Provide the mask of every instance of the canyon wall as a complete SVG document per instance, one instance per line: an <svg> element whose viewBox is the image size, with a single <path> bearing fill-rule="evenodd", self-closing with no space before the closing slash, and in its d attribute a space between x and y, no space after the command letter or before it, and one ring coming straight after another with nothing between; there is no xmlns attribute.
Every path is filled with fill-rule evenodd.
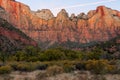
<svg viewBox="0 0 120 80"><path fill-rule="evenodd" d="M1 17L5 19L10 23L15 26L33 39L37 41L39 43L44 43L46 42L48 46L50 46L55 43L59 43L59 44L67 42L67 41L79 43L86 43L102 41L106 41L111 39L119 35L120 33L120 12L116 10L113 10L104 6L98 6L96 10L92 10L87 13L89 14L80 13L80 14L76 16L73 13L69 18L69 16L65 9L63 9L58 13L56 17L54 17L50 10L46 9L41 10L37 11L31 11L30 8L26 5L22 3L18 2L14 0L0 0L0 5L2 9L6 11L4 15L1 11L0 13L0 17Z"/></svg>

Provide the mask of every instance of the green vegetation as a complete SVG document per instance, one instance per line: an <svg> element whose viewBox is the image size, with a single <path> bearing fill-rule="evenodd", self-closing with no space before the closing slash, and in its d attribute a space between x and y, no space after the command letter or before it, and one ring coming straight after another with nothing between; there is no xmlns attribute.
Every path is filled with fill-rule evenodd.
<svg viewBox="0 0 120 80"><path fill-rule="evenodd" d="M65 72L68 73L77 70L88 70L93 73L96 74L116 73L120 73L119 62L120 62L117 56L117 58L114 57L113 59L113 54L109 53L105 51L101 48L97 47L95 47L89 50L80 50L82 51L77 50L73 50L61 48L53 48L45 50L42 50L38 48L36 48L32 46L28 46L22 50L16 51L15 53L11 54L8 55L2 52L0 52L0 59L2 64L0 66L0 74L10 73L12 71L21 71L28 72L36 70L44 70L46 75L39 74L38 77L52 76L58 74Z"/></svg>
<svg viewBox="0 0 120 80"><path fill-rule="evenodd" d="M0 74L3 74L10 73L12 70L11 66L6 66L8 65L4 66L1 66L0 69Z"/></svg>
<svg viewBox="0 0 120 80"><path fill-rule="evenodd" d="M57 74L63 73L64 71L62 67L55 65L53 66L48 67L46 71L48 76L53 76Z"/></svg>
<svg viewBox="0 0 120 80"><path fill-rule="evenodd" d="M112 72L115 68L115 66L114 65L110 65L108 61L109 60L90 60L88 61L87 61L86 65L86 69L89 70L94 73L99 74L104 74L108 72L108 73Z"/></svg>
<svg viewBox="0 0 120 80"><path fill-rule="evenodd" d="M7 54L3 53L4 52L0 52L0 60L2 61L3 65L4 65L7 59Z"/></svg>

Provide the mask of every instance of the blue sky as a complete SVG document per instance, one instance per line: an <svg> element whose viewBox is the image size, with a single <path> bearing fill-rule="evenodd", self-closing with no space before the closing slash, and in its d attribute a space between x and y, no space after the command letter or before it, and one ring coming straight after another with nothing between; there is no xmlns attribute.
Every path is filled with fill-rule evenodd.
<svg viewBox="0 0 120 80"><path fill-rule="evenodd" d="M53 13L55 15L61 10L59 9L65 8L66 10L69 14L74 13L77 15L78 14L82 12L83 12L87 13L89 10L93 10L96 9L97 6L104 5L113 9L119 10L120 12L120 0L15 0L25 4L30 6L31 10L34 10L35 11L39 9L39 10L44 9L50 9Z"/></svg>

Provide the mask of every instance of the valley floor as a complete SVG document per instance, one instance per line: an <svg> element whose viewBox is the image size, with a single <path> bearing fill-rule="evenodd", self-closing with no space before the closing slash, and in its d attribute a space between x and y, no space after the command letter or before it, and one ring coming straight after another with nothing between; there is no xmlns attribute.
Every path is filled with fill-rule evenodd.
<svg viewBox="0 0 120 80"><path fill-rule="evenodd" d="M12 74L0 75L0 80L120 80L120 74L116 74L112 75L112 74L99 75L91 74L90 72L86 71L76 71L69 73L64 73L49 77L44 77L44 71L36 70L37 71L29 72L21 72L17 71L10 73Z"/></svg>

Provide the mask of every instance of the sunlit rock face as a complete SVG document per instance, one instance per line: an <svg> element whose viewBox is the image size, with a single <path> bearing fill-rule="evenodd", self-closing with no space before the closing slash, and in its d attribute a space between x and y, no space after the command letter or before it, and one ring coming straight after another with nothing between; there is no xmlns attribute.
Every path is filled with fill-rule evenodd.
<svg viewBox="0 0 120 80"><path fill-rule="evenodd" d="M1 17L0 19L0 51L7 52L11 53L17 51L15 50L20 50L26 47L27 46L35 46L36 48L37 44L34 40L33 40L27 36L22 32L18 29L17 29L10 24L5 20L4 21Z"/></svg>
<svg viewBox="0 0 120 80"><path fill-rule="evenodd" d="M42 19L47 20L54 18L54 16L50 10L48 9L41 9L43 10L39 10L35 12L32 13Z"/></svg>
<svg viewBox="0 0 120 80"><path fill-rule="evenodd" d="M67 12L63 9L58 13L56 17L54 17L50 10L46 9L41 10L36 12L31 11L29 7L26 5L19 2L17 2L13 0L0 0L0 5L4 10L6 14L6 17L4 14L0 13L1 17L3 15L5 16L3 18L7 20L7 21L15 26L24 32L29 36L38 42L49 42L47 43L49 46L55 43L64 43L68 41L72 42L83 43L87 43L100 41L104 41L109 40L115 37L120 34L120 12L116 10L113 10L104 6L98 6L96 10L92 10L88 12L88 14L81 13L77 15L78 16L72 15L70 18Z"/></svg>

